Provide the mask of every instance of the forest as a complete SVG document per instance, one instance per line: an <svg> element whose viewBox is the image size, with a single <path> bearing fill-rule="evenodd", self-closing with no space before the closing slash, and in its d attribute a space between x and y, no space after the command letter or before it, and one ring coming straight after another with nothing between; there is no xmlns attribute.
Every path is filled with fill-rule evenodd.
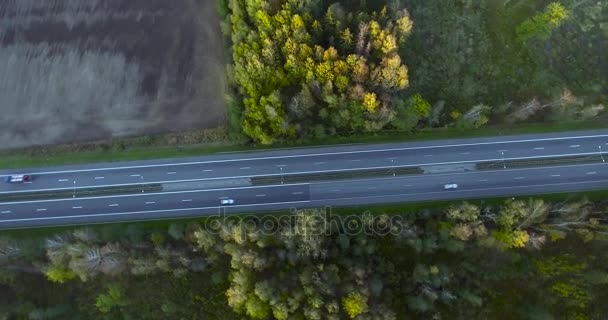
<svg viewBox="0 0 608 320"><path fill-rule="evenodd" d="M513 319L600 319L608 314L608 268L605 263L608 258L608 202L579 198L511 198L482 202L456 202L451 204L418 206L400 210L375 208L360 213L306 209L283 214L217 217L185 222L108 225L39 232L14 232L0 237L0 319L67 319L135 319Z"/></svg>
<svg viewBox="0 0 608 320"><path fill-rule="evenodd" d="M230 123L256 143L267 144L310 138L322 139L328 135L366 133L390 130L407 131L435 127L476 128L486 125L533 121L555 122L588 120L598 116L604 109L608 91L608 63L605 57L608 34L608 5L605 1L569 0L550 2L538 0L424 0L343 1L313 0L220 0L222 28L231 57L227 70L232 91L228 103Z"/></svg>

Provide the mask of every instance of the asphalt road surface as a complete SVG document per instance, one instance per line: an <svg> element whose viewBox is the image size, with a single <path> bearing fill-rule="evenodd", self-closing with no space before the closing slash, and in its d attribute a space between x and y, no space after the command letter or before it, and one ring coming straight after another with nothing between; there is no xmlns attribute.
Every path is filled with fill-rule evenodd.
<svg viewBox="0 0 608 320"><path fill-rule="evenodd" d="M87 198L0 203L0 228L11 228L156 219L295 208L329 206L362 205L380 203L458 199L603 189L608 185L608 171L603 163L554 167L484 171L458 170L481 161L497 161L571 155L603 155L604 149L608 149L608 129L599 131L491 138L374 145L355 145L223 154L199 158L113 163L55 168L30 169L16 172L2 171L0 175L19 173L33 174L34 178L30 184L2 184L0 193L81 188L99 186L131 185L141 183L179 184L273 175L277 176L295 173L323 173L354 169L414 166L433 169L423 175L403 177L385 177L373 179L265 186L241 186L218 189L200 188L161 192ZM220 199L229 198L236 200L233 206L220 206ZM445 183L458 183L458 190L442 190Z"/></svg>

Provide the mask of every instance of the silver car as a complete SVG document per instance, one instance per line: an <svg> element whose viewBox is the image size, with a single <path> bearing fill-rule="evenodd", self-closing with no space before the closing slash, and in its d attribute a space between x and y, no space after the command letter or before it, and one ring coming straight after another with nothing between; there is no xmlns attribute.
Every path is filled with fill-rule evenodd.
<svg viewBox="0 0 608 320"><path fill-rule="evenodd" d="M232 199L222 199L221 201L221 205L230 205L234 204L234 200Z"/></svg>
<svg viewBox="0 0 608 320"><path fill-rule="evenodd" d="M445 184L444 186L444 190L451 190L456 189L458 188L458 184L454 183L448 183L450 184Z"/></svg>

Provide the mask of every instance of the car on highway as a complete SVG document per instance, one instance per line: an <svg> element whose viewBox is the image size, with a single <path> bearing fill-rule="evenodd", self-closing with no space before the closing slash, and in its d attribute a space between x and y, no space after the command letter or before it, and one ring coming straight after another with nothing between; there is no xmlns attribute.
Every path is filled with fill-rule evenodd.
<svg viewBox="0 0 608 320"><path fill-rule="evenodd" d="M234 200L232 199L222 199L221 201L221 205L230 205L234 204Z"/></svg>
<svg viewBox="0 0 608 320"><path fill-rule="evenodd" d="M7 183L15 183L22 182L31 181L31 176L29 175L9 175L4 177L4 181Z"/></svg>
<svg viewBox="0 0 608 320"><path fill-rule="evenodd" d="M454 183L449 183L444 185L444 190L451 190L456 189L458 188L458 184Z"/></svg>

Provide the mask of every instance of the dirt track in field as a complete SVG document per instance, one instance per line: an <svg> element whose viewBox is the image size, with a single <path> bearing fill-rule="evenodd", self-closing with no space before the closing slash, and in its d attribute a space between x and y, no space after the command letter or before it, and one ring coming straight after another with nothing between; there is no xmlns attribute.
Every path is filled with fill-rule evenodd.
<svg viewBox="0 0 608 320"><path fill-rule="evenodd" d="M7 148L75 142L129 135L138 135L214 127L224 122L223 48L215 0L3 0L0 9L0 148Z"/></svg>

